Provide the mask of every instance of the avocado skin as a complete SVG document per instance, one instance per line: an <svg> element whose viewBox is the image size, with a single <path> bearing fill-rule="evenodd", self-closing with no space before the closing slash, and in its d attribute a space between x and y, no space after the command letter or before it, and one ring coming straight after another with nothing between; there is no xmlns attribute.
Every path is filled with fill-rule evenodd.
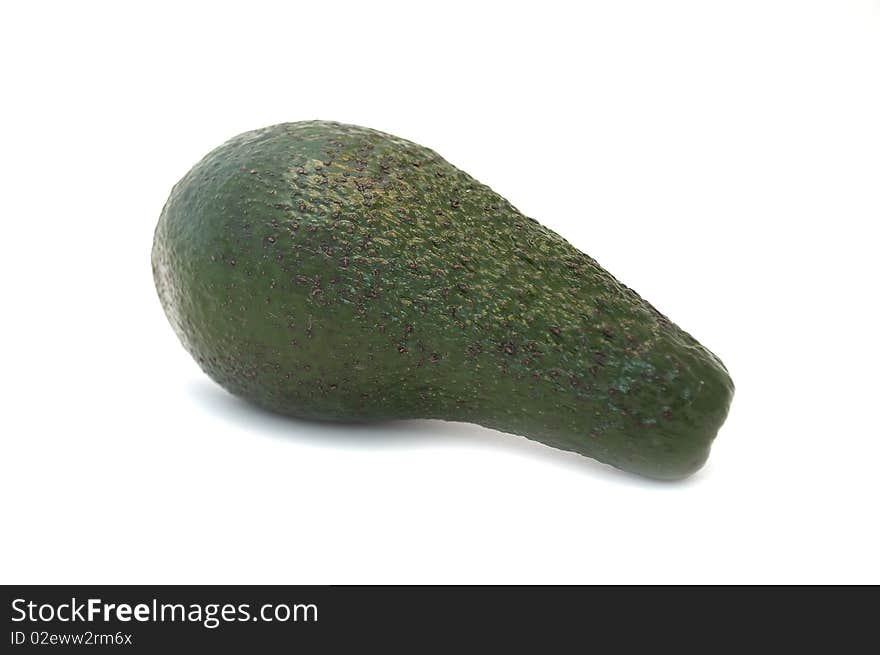
<svg viewBox="0 0 880 655"><path fill-rule="evenodd" d="M588 456L624 470L659 479L680 479L701 468L731 403L734 387L722 361L586 255L428 148L372 129L331 122L312 121L281 124L241 134L208 154L175 185L158 221L152 252L153 273L161 304L181 341L205 372L228 391L274 412L307 419L347 421L429 418L472 422Z"/></svg>

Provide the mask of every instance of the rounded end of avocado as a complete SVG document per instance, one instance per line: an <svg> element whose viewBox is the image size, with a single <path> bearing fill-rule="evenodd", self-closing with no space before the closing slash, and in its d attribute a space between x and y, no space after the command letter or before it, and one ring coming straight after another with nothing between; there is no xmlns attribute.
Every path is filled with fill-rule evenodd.
<svg viewBox="0 0 880 655"><path fill-rule="evenodd" d="M655 479L672 481L687 478L702 468L708 459L714 441L728 415L735 391L735 386L723 364L714 355L704 361L704 366L694 367L694 383L690 391L688 402L677 408L675 420L671 421L660 438L655 441L657 447L643 459L638 467L630 470Z"/></svg>

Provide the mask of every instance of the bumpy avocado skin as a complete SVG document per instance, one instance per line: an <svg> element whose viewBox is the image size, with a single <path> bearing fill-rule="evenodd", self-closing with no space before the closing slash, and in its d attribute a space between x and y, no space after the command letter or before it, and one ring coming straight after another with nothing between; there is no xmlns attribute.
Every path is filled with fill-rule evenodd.
<svg viewBox="0 0 880 655"><path fill-rule="evenodd" d="M583 253L428 148L375 130L331 122L311 121L276 125L237 136L206 156L174 187L158 222L152 252L153 274L162 305L179 338L206 373L227 390L272 411L307 419L363 421L421 417L473 422L585 455L625 470L660 479L681 479L700 468L728 411L735 387L719 359Z"/></svg>

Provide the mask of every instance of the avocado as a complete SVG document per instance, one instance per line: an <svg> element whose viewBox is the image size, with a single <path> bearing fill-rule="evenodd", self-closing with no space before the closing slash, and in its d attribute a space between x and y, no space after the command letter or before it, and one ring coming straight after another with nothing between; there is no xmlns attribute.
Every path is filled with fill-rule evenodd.
<svg viewBox="0 0 880 655"><path fill-rule="evenodd" d="M160 215L152 250L153 275L161 303L181 342L208 375L232 393L269 410L304 419L346 421L432 418L475 423L585 455L627 471L659 479L680 479L701 468L728 410L735 388L722 362L637 294L600 267L597 262L426 147L372 129L332 122L310 121L276 125L241 134L209 153L175 185Z"/></svg>

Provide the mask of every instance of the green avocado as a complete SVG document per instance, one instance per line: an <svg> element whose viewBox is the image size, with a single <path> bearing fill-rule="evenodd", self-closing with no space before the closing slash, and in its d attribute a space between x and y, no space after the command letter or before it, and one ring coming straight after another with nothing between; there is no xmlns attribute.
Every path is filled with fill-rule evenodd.
<svg viewBox="0 0 880 655"><path fill-rule="evenodd" d="M589 257L431 150L380 131L332 122L312 121L276 125L238 135L207 155L175 185L158 221L152 251L153 274L161 303L177 335L204 371L228 391L274 412L307 419L345 421L432 418L475 423L585 455L624 470L659 479L680 479L701 468L728 410L735 387L719 359Z"/></svg>

